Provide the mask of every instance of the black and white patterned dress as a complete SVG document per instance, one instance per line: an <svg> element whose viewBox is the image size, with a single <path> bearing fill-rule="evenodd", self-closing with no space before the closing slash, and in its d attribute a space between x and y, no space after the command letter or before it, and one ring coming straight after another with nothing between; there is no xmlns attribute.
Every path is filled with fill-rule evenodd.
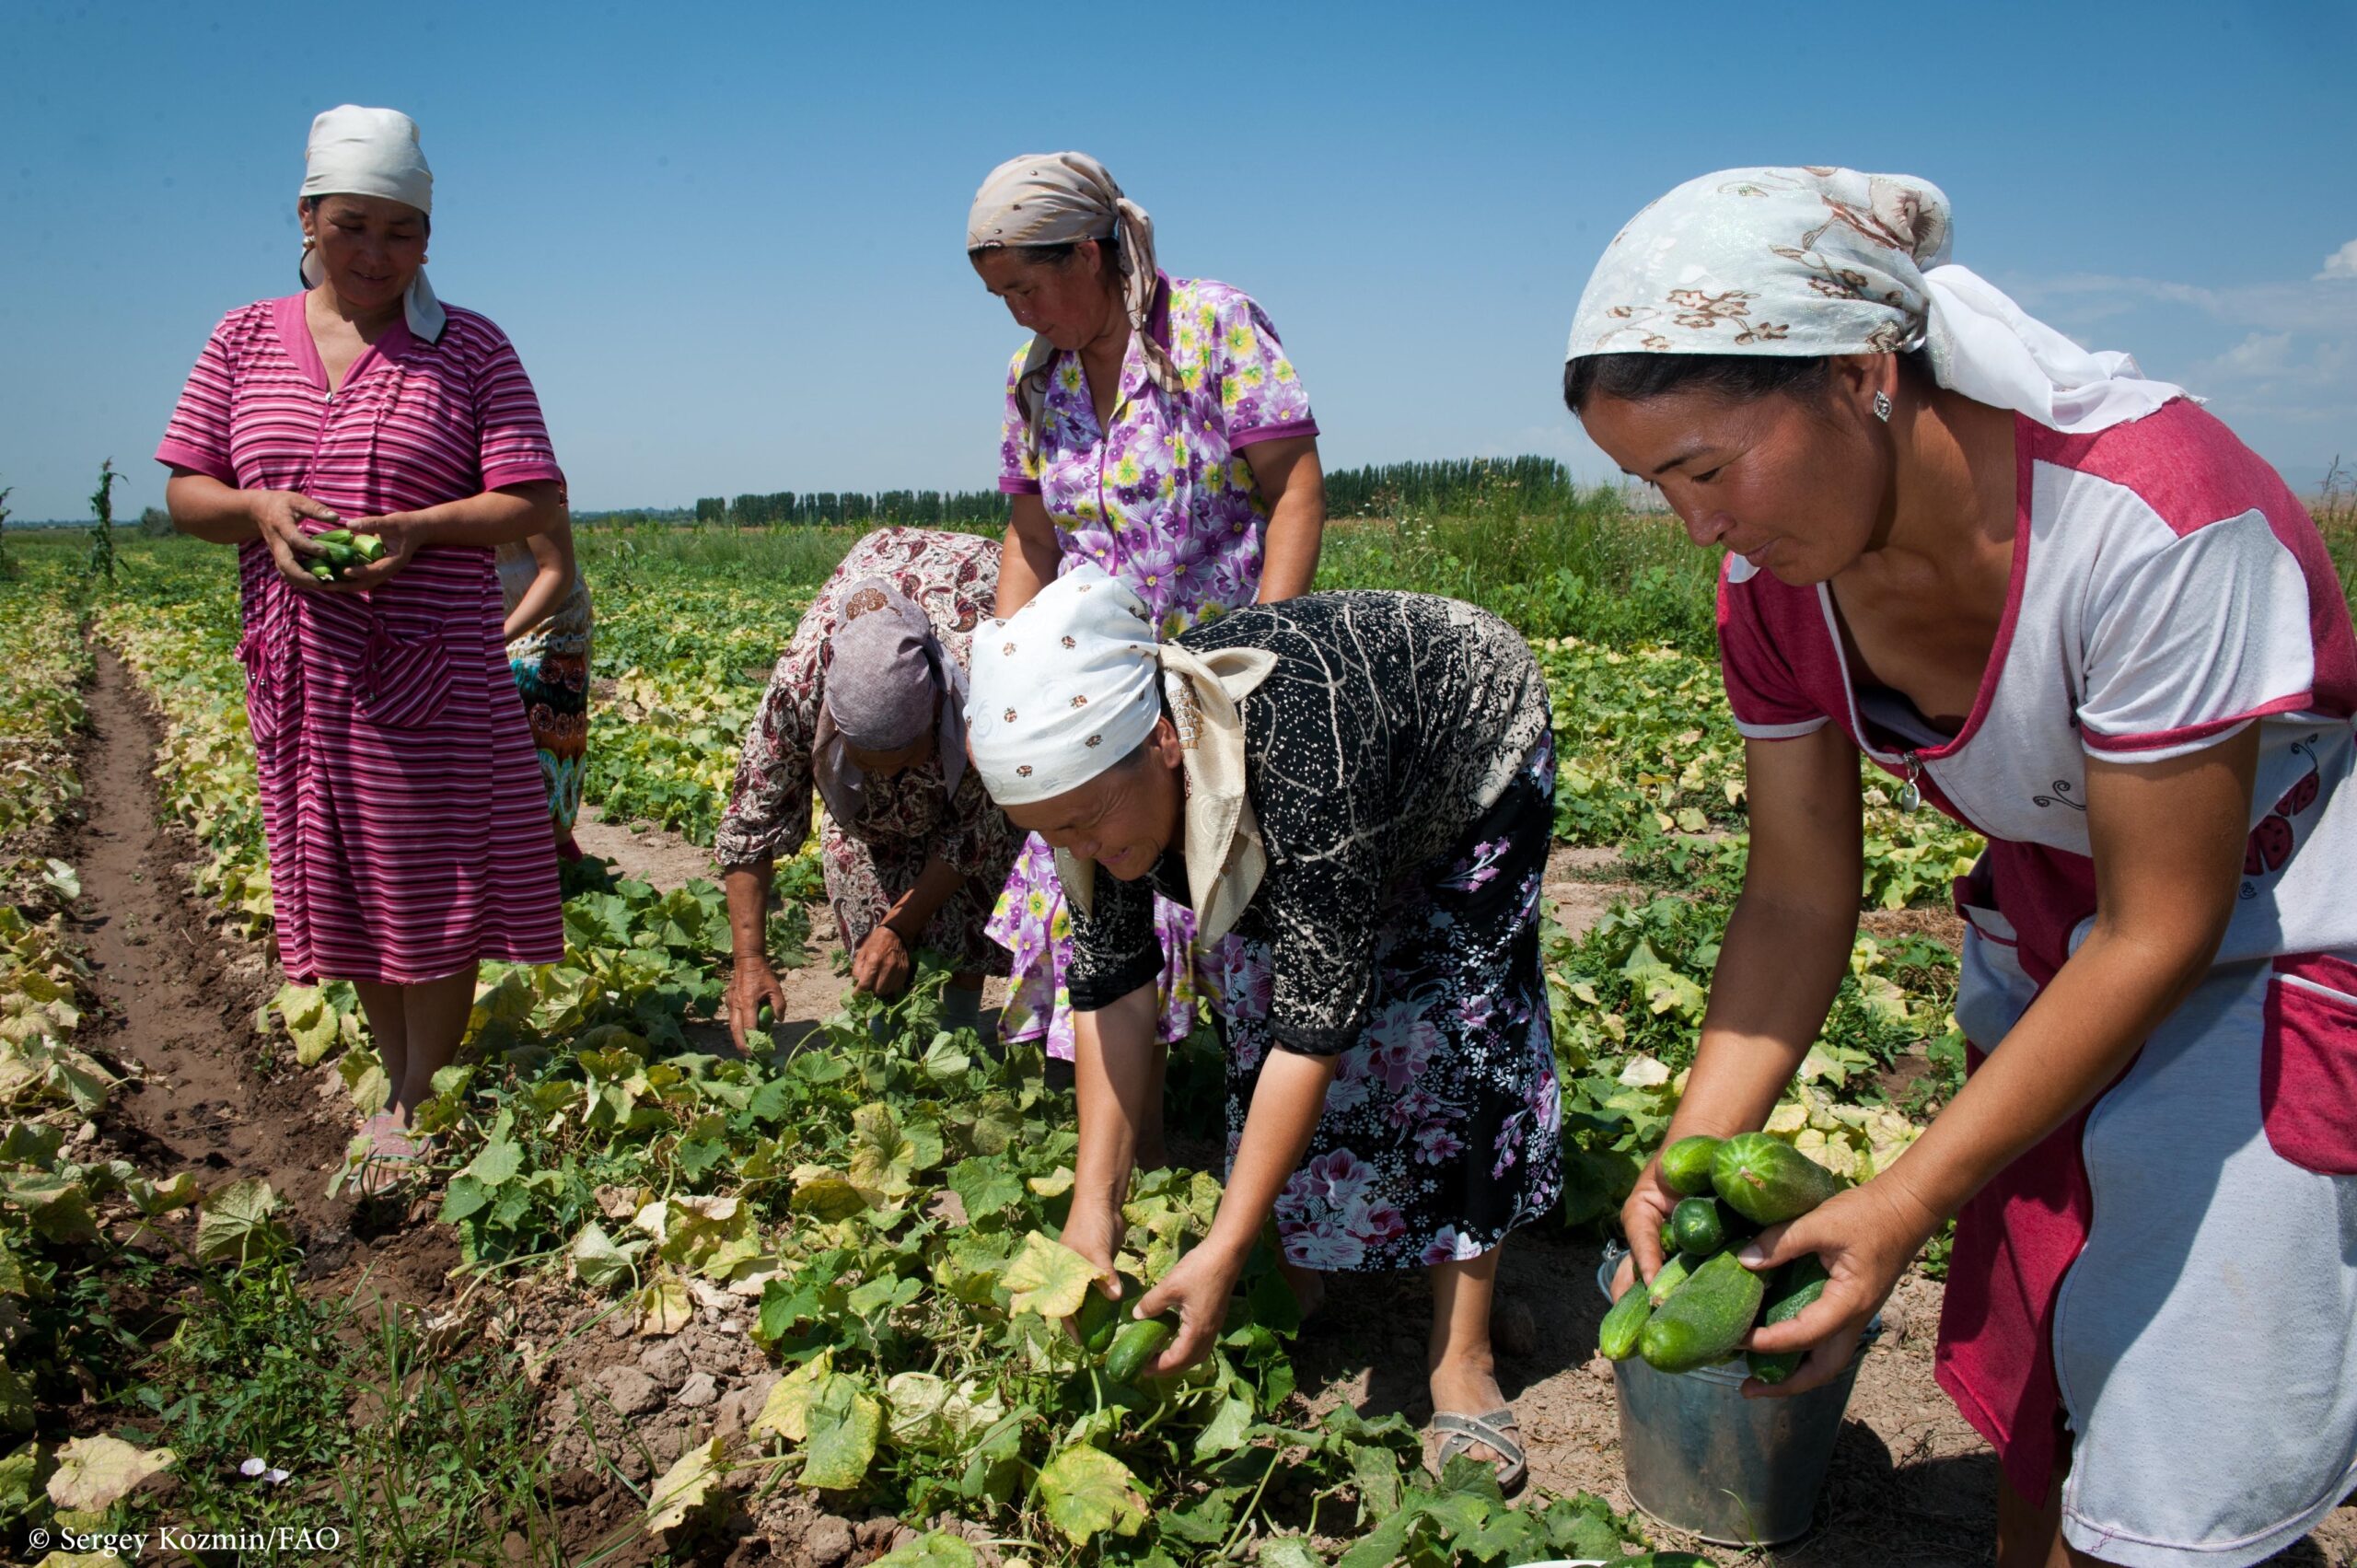
<svg viewBox="0 0 2357 1568"><path fill-rule="evenodd" d="M1270 864L1237 926L1202 955L1227 1052L1227 1155L1232 1162L1261 1064L1271 1048L1340 1058L1307 1159L1279 1197L1275 1215L1288 1258L1320 1271L1377 1270L1474 1258L1552 1206L1560 1191L1560 1106L1538 944L1541 887L1551 827L1554 757L1544 679L1521 636L1493 615L1433 596L1364 591L1317 595L1235 611L1178 639L1198 654L1243 645L1274 652L1277 668L1244 703L1247 785ZM1090 913L1074 907L1073 1006L1097 1010L1152 981L1162 959L1150 920L1152 890L1186 900L1186 868L1175 846L1147 877L1130 884L1099 875Z"/></svg>

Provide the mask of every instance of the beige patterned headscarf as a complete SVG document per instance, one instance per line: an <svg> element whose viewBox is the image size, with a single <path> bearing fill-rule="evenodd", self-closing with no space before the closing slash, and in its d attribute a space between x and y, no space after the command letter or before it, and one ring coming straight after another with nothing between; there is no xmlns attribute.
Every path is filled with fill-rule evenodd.
<svg viewBox="0 0 2357 1568"><path fill-rule="evenodd" d="M1566 357L1624 353L1822 355L1923 351L1937 385L2071 434L2093 432L2142 417L2186 392L2180 387L2146 378L2128 354L2084 350L1969 270L1948 261L1952 227L1948 198L1927 180L1829 167L1726 169L1682 184L1638 213L1605 250L1576 308Z"/></svg>
<svg viewBox="0 0 2357 1568"><path fill-rule="evenodd" d="M1147 331L1158 279L1152 219L1141 206L1125 196L1103 165L1086 154L1068 151L1020 156L995 168L977 192L968 217L967 248L970 253L986 249L1072 244L1084 239L1117 239L1124 310L1150 379L1166 393L1177 395L1182 383L1168 353ZM1028 417L1036 428L1044 403L1047 377L1057 351L1045 336L1036 336L1024 363L1020 387Z"/></svg>

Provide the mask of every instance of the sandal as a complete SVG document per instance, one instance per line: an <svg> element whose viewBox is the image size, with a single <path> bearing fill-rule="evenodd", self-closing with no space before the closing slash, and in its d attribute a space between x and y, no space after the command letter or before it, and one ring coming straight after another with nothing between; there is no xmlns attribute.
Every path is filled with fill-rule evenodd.
<svg viewBox="0 0 2357 1568"><path fill-rule="evenodd" d="M1433 1469L1437 1475L1451 1458L1463 1454L1478 1444L1492 1448L1502 1459L1495 1470L1501 1493L1511 1493L1523 1481L1527 1472L1526 1450L1508 1434L1519 1430L1513 1409L1505 1408L1480 1416L1451 1412L1434 1412L1428 1430L1443 1435Z"/></svg>
<svg viewBox="0 0 2357 1568"><path fill-rule="evenodd" d="M366 1148L354 1151L352 1187L356 1194L366 1199L388 1196L424 1169L430 1141L417 1137L402 1126L395 1114L378 1111L362 1123L361 1136L366 1139Z"/></svg>

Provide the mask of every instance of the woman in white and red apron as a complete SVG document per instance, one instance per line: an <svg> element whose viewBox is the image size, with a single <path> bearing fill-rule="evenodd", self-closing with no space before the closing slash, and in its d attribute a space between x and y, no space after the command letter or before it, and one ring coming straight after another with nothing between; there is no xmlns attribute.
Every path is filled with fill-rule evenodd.
<svg viewBox="0 0 2357 1568"><path fill-rule="evenodd" d="M1752 847L1689 1086L1668 1137L1759 1127L1820 1027L1852 945L1861 881L1859 752L1902 780L1901 794L1974 827L1990 847L1957 895L1968 927L1956 1015L1971 1043L1971 1078L1918 1142L1886 1170L1747 1250L1755 1268L1817 1251L1833 1274L1818 1305L1753 1342L1812 1353L1782 1394L1832 1376L1922 1244L1957 1217L1937 1376L2002 1458L1998 1562L2237 1568L2294 1543L2357 1482L2357 817L2351 782L2357 654L2347 602L2315 526L2279 476L2177 388L2145 379L2124 355L2084 352L1964 268L1946 265L1948 203L1925 181L1823 168L1748 168L1692 180L1647 208L1607 248L1576 312L1564 389L1590 436L1628 471L1657 484L1697 543L1727 548L1718 613L1728 701L1746 740ZM1622 1214L1648 1277L1670 1195L1649 1167Z"/></svg>

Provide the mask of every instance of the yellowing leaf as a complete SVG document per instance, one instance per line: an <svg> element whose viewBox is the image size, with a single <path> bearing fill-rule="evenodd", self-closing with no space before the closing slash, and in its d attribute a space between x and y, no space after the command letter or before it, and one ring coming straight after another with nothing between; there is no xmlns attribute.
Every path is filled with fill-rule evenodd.
<svg viewBox="0 0 2357 1568"><path fill-rule="evenodd" d="M847 1491L860 1486L875 1456L883 1423L881 1404L852 1376L832 1373L819 1381L804 1411L808 1434L806 1462L798 1479L804 1485L824 1490Z"/></svg>
<svg viewBox="0 0 2357 1568"><path fill-rule="evenodd" d="M679 1527L689 1513L704 1503L714 1487L724 1480L725 1440L716 1436L705 1444L689 1446L651 1488L647 1511L647 1528L659 1534Z"/></svg>
<svg viewBox="0 0 2357 1568"><path fill-rule="evenodd" d="M693 1304L685 1283L676 1278L663 1278L644 1287L636 1297L636 1334L640 1337L667 1337L683 1330L693 1319Z"/></svg>
<svg viewBox="0 0 2357 1568"><path fill-rule="evenodd" d="M1077 1252L1033 1230L999 1278L1011 1294L1011 1309L1016 1312L1031 1311L1050 1319L1066 1318L1078 1309L1096 1273L1090 1262Z"/></svg>
<svg viewBox="0 0 2357 1568"><path fill-rule="evenodd" d="M1148 1520L1147 1500L1132 1471L1120 1460L1095 1447L1075 1445L1060 1451L1038 1475L1038 1494L1051 1523L1075 1546L1085 1545L1097 1535L1109 1531L1121 1536L1132 1535Z"/></svg>
<svg viewBox="0 0 2357 1568"><path fill-rule="evenodd" d="M774 1383L751 1429L754 1435L775 1434L797 1445L807 1438L807 1408L818 1384L832 1372L832 1352L830 1348Z"/></svg>
<svg viewBox="0 0 2357 1568"><path fill-rule="evenodd" d="M1666 1064L1651 1056L1641 1054L1631 1059L1619 1076L1618 1082L1624 1086L1645 1088L1655 1087L1670 1081L1671 1071Z"/></svg>
<svg viewBox="0 0 2357 1568"><path fill-rule="evenodd" d="M203 1201L197 1226L196 1249L199 1258L206 1261L247 1261L284 1243L284 1234L271 1218L278 1202L267 1180L247 1177L217 1191Z"/></svg>
<svg viewBox="0 0 2357 1568"><path fill-rule="evenodd" d="M176 1464L177 1457L168 1447L146 1451L110 1436L99 1435L70 1440L58 1451L59 1465L47 1482L48 1497L57 1508L75 1511L104 1510L148 1479Z"/></svg>
<svg viewBox="0 0 2357 1568"><path fill-rule="evenodd" d="M794 1170L795 1185L790 1206L793 1212L830 1222L844 1219L871 1206L871 1196L838 1171L820 1167L804 1166Z"/></svg>

